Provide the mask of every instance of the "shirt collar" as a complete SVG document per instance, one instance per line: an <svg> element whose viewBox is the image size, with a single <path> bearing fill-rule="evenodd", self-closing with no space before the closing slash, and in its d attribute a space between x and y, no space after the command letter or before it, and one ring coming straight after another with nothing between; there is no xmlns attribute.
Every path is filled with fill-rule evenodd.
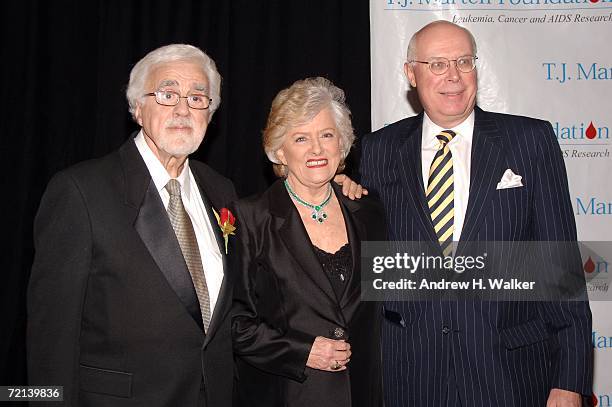
<svg viewBox="0 0 612 407"><path fill-rule="evenodd" d="M160 193L164 190L166 185L171 178L167 171L146 142L142 129L135 138L134 141L147 167L158 192ZM190 200L190 188L189 165L188 158L184 164L182 171L176 179L180 182L182 194L186 199Z"/></svg>
<svg viewBox="0 0 612 407"><path fill-rule="evenodd" d="M441 127L436 124L430 119L426 113L424 113L422 137L422 142L424 146L433 145L437 146L439 144L435 136L443 130L452 130L464 140L471 144L473 135L475 114L473 110L468 117L460 124L450 129ZM454 144L458 138L456 137L448 144Z"/></svg>

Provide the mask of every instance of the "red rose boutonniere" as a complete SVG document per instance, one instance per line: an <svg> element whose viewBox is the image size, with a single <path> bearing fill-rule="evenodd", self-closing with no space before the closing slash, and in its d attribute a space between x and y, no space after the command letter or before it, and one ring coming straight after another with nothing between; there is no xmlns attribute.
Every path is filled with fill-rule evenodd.
<svg viewBox="0 0 612 407"><path fill-rule="evenodd" d="M229 209L225 208L221 208L220 213L218 213L214 210L215 216L222 232L225 244L225 251L228 255L228 237L235 234L236 227L234 225L236 220L234 216Z"/></svg>

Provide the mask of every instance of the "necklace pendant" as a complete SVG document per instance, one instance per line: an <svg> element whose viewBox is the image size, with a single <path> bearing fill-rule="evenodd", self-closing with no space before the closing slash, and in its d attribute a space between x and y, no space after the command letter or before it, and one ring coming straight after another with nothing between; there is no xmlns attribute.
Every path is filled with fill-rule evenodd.
<svg viewBox="0 0 612 407"><path fill-rule="evenodd" d="M315 209L317 208L313 208L311 216L312 219L317 221L318 223L322 223L327 219L327 215L325 211L321 208L318 210Z"/></svg>
<svg viewBox="0 0 612 407"><path fill-rule="evenodd" d="M323 223L328 217L326 213L323 208L330 202L332 195L332 188L330 184L328 187L328 194L324 201L317 205L312 204L305 201L298 196L291 188L286 178L284 184L286 189L293 199L298 203L312 210L311 214L311 218L319 223Z"/></svg>

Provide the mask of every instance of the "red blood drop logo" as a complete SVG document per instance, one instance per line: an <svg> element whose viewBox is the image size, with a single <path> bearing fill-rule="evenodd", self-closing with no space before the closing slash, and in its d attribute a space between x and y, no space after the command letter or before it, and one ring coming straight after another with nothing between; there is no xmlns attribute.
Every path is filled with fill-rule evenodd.
<svg viewBox="0 0 612 407"><path fill-rule="evenodd" d="M589 139L593 139L596 137L597 133L597 131L593 124L593 122L591 121L585 133L587 138Z"/></svg>
<svg viewBox="0 0 612 407"><path fill-rule="evenodd" d="M583 267L584 271L587 273L592 273L595 269L595 264L591 258L590 256L587 261L585 263Z"/></svg>
<svg viewBox="0 0 612 407"><path fill-rule="evenodd" d="M592 404L593 406L597 406L598 404L598 399L596 395L594 394L592 394Z"/></svg>
<svg viewBox="0 0 612 407"><path fill-rule="evenodd" d="M590 0L591 4L592 2L593 4L598 2L600 0Z"/></svg>

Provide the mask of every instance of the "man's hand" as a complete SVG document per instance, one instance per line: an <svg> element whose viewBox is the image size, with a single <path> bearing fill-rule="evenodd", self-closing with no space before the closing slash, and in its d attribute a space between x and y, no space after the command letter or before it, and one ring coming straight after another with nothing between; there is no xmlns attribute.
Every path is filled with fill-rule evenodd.
<svg viewBox="0 0 612 407"><path fill-rule="evenodd" d="M582 407L582 398L580 394L573 392L556 388L553 388L550 392L546 407Z"/></svg>
<svg viewBox="0 0 612 407"><path fill-rule="evenodd" d="M343 195L347 196L352 200L356 199L360 199L363 195L367 195L368 191L359 184L352 180L344 174L339 174L334 177L334 181L338 184L342 186L342 191Z"/></svg>

